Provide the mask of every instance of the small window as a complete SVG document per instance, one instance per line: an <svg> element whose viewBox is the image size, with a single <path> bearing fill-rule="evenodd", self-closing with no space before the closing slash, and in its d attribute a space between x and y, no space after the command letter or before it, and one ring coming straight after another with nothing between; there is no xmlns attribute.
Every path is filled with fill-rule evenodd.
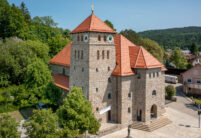
<svg viewBox="0 0 201 138"><path fill-rule="evenodd" d="M151 73L149 73L149 78L151 78Z"/></svg>
<svg viewBox="0 0 201 138"><path fill-rule="evenodd" d="M78 34L77 39L77 41L80 41L80 38Z"/></svg>
<svg viewBox="0 0 201 138"><path fill-rule="evenodd" d="M152 97L155 97L156 95L156 90L153 90L152 93Z"/></svg>
<svg viewBox="0 0 201 138"><path fill-rule="evenodd" d="M104 40L106 43L107 38L105 34L104 36Z"/></svg>
<svg viewBox="0 0 201 138"><path fill-rule="evenodd" d="M96 88L96 92L98 92L98 88Z"/></svg>
<svg viewBox="0 0 201 138"><path fill-rule="evenodd" d="M81 59L83 59L83 49L81 52Z"/></svg>
<svg viewBox="0 0 201 138"><path fill-rule="evenodd" d="M65 68L63 68L63 75L65 75Z"/></svg>
<svg viewBox="0 0 201 138"><path fill-rule="evenodd" d="M83 34L81 37L81 41L83 41Z"/></svg>
<svg viewBox="0 0 201 138"><path fill-rule="evenodd" d="M96 109L97 113L99 110L98 106Z"/></svg>
<svg viewBox="0 0 201 138"><path fill-rule="evenodd" d="M82 68L82 72L84 72L84 68Z"/></svg>
<svg viewBox="0 0 201 138"><path fill-rule="evenodd" d="M104 59L104 49L102 52L102 59Z"/></svg>
<svg viewBox="0 0 201 138"><path fill-rule="evenodd" d="M76 70L76 67L74 65L74 70Z"/></svg>
<svg viewBox="0 0 201 138"><path fill-rule="evenodd" d="M75 58L76 60L77 51L75 49Z"/></svg>
<svg viewBox="0 0 201 138"><path fill-rule="evenodd" d="M157 77L159 77L159 72L157 72Z"/></svg>
<svg viewBox="0 0 201 138"><path fill-rule="evenodd" d="M131 93L128 93L128 98L131 98Z"/></svg>
<svg viewBox="0 0 201 138"><path fill-rule="evenodd" d="M200 84L201 84L201 80L197 80L197 83Z"/></svg>
<svg viewBox="0 0 201 138"><path fill-rule="evenodd" d="M111 94L109 92L108 97L108 99L111 99Z"/></svg>
<svg viewBox="0 0 201 138"><path fill-rule="evenodd" d="M108 71L110 71L110 67L108 67Z"/></svg>
<svg viewBox="0 0 201 138"><path fill-rule="evenodd" d="M128 109L128 113L130 113L130 106Z"/></svg>
<svg viewBox="0 0 201 138"><path fill-rule="evenodd" d="M96 72L98 72L98 68L96 68Z"/></svg>
<svg viewBox="0 0 201 138"><path fill-rule="evenodd" d="M80 57L80 51L78 51L78 60Z"/></svg>
<svg viewBox="0 0 201 138"><path fill-rule="evenodd" d="M189 86L188 90L191 91L191 88Z"/></svg>
<svg viewBox="0 0 201 138"><path fill-rule="evenodd" d="M108 82L111 83L112 82L110 77L109 79L108 77Z"/></svg>
<svg viewBox="0 0 201 138"><path fill-rule="evenodd" d="M187 79L187 82L191 83L193 81L191 79Z"/></svg>
<svg viewBox="0 0 201 138"><path fill-rule="evenodd" d="M101 37L102 36L98 35L98 41L101 41Z"/></svg>
<svg viewBox="0 0 201 138"><path fill-rule="evenodd" d="M141 79L141 74L139 72L137 75L138 80L139 79Z"/></svg>
<svg viewBox="0 0 201 138"><path fill-rule="evenodd" d="M97 60L99 60L100 54L99 49L97 52Z"/></svg>
<svg viewBox="0 0 201 138"><path fill-rule="evenodd" d="M155 73L154 71L153 76L155 79Z"/></svg>
<svg viewBox="0 0 201 138"><path fill-rule="evenodd" d="M107 52L107 59L109 59L109 49Z"/></svg>

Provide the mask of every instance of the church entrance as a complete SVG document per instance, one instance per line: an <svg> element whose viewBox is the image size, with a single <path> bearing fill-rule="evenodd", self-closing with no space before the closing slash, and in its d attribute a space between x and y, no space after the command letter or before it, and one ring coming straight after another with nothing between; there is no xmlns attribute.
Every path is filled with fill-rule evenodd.
<svg viewBox="0 0 201 138"><path fill-rule="evenodd" d="M141 118L142 114L142 113L141 109L138 109L137 114L137 121L142 121L142 118L141 120L142 116Z"/></svg>
<svg viewBox="0 0 201 138"><path fill-rule="evenodd" d="M111 110L109 110L108 113L107 121L110 122L111 122Z"/></svg>
<svg viewBox="0 0 201 138"><path fill-rule="evenodd" d="M150 118L152 119L157 118L157 107L154 103L154 105L152 105L151 109Z"/></svg>

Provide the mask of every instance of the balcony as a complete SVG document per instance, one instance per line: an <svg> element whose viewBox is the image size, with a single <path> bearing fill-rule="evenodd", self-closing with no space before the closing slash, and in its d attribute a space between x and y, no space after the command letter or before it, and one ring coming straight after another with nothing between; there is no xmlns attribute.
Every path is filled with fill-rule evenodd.
<svg viewBox="0 0 201 138"><path fill-rule="evenodd" d="M188 87L197 89L201 89L201 83L195 83L189 82L185 82L184 85Z"/></svg>

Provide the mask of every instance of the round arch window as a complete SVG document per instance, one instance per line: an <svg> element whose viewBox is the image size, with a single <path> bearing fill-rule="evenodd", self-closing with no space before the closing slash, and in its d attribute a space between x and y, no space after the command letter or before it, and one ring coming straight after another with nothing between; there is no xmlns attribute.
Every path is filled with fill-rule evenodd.
<svg viewBox="0 0 201 138"><path fill-rule="evenodd" d="M152 97L155 97L156 95L156 90L153 90L152 93Z"/></svg>

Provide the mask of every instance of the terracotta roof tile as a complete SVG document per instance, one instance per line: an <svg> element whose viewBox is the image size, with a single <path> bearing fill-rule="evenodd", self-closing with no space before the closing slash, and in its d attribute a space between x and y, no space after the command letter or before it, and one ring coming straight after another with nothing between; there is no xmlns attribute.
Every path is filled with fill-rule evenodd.
<svg viewBox="0 0 201 138"><path fill-rule="evenodd" d="M131 66L133 68L152 68L163 67L165 66L161 63L147 51L141 46L137 46L133 47L129 47L130 55L131 60L130 58Z"/></svg>
<svg viewBox="0 0 201 138"><path fill-rule="evenodd" d="M130 62L129 51L129 46L136 46L132 43L122 35L116 35L114 39L115 44L116 48L116 61L117 65L115 69L112 74L112 75L123 76L130 75L134 74L134 73L131 68Z"/></svg>
<svg viewBox="0 0 201 138"><path fill-rule="evenodd" d="M78 27L74 29L71 33L86 32L106 32L111 33L115 33L117 32L112 29L106 24L96 16L93 14L92 14L82 22Z"/></svg>
<svg viewBox="0 0 201 138"><path fill-rule="evenodd" d="M67 76L62 75L58 74L56 75L54 75L53 78L55 85L66 90L69 90L69 77Z"/></svg>
<svg viewBox="0 0 201 138"><path fill-rule="evenodd" d="M72 42L69 44L57 54L49 61L49 63L61 65L66 66L70 66L70 60L71 50L71 46Z"/></svg>

